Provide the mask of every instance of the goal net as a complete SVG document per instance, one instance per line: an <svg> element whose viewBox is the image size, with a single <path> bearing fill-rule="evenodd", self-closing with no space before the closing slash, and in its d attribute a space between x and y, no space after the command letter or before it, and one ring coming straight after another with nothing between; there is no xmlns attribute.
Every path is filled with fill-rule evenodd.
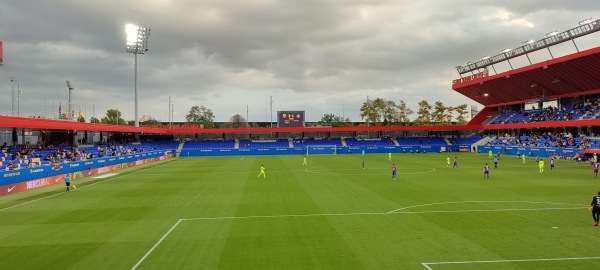
<svg viewBox="0 0 600 270"><path fill-rule="evenodd" d="M335 145L321 145L317 146L307 146L306 149L306 155L337 155L337 151L339 147Z"/></svg>

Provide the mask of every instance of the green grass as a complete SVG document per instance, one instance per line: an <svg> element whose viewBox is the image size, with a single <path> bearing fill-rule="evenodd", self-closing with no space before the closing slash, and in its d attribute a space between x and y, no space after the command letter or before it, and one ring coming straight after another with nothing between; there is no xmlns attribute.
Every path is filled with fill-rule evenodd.
<svg viewBox="0 0 600 270"><path fill-rule="evenodd" d="M116 176L103 179L92 178L74 180L79 189L68 193L63 192L63 186L55 186L0 198L0 269L131 269L139 262L140 269L428 269L421 263L483 261L496 261L484 263L428 264L431 269L582 269L600 265L596 249L600 228L592 226L591 213L585 208L599 189L600 179L594 179L589 164L580 164L570 161L557 161L557 172L551 172L547 159L545 172L540 174L533 158L524 165L516 157L503 157L497 170L486 155L458 154L460 169L446 168L446 154L395 154L393 158L398 168L398 179L392 182L387 154L367 155L365 170L361 169L359 155L309 156L307 166L302 166L301 156L188 158L123 170ZM482 168L487 161L492 167L491 179L483 181ZM262 163L266 167L267 178L256 179ZM536 261L536 259L581 258L573 260Z"/></svg>

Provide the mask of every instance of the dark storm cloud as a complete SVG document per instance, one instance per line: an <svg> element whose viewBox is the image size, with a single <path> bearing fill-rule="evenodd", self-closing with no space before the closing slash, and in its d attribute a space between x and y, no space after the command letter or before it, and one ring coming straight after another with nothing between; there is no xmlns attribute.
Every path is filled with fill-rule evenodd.
<svg viewBox="0 0 600 270"><path fill-rule="evenodd" d="M42 110L57 110L58 103L65 104L67 93L65 80L70 79L76 87L74 95L75 103L82 108L95 106L97 116L112 108L120 109L128 120L133 118L133 55L124 52L124 25L129 22L152 28L149 53L138 56L140 114L148 114L165 120L169 95L176 104L175 120L181 121L191 105L206 105L214 110L218 120L224 121L236 113L245 114L247 105L250 109L250 121L267 120L267 106L270 95L274 97L274 110L306 110L310 120L318 120L325 113L343 114L359 122L358 109L367 96L406 101L409 106L423 99L430 101L443 100L450 105L473 102L451 91L451 81L457 77L454 66L495 54L505 48L513 48L530 38L536 39L553 30L564 30L574 27L579 20L600 15L600 4L596 1L489 1L473 0L451 1L377 1L335 0L279 1L271 0L239 1L230 0L198 1L177 1L161 0L139 1L24 0L5 3L0 8L0 38L5 44L5 64L0 75L0 90L10 94L10 77L15 77L22 84L21 111L24 115L38 114ZM10 114L10 98L0 100L0 114ZM589 48L600 45L592 40L581 40L580 46Z"/></svg>

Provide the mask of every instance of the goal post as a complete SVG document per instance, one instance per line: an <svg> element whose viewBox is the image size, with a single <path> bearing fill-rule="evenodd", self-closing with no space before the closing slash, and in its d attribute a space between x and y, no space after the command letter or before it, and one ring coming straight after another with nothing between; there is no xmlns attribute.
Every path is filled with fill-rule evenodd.
<svg viewBox="0 0 600 270"><path fill-rule="evenodd" d="M316 146L307 146L306 149L306 155L337 155L337 151L339 147L336 145L320 145Z"/></svg>

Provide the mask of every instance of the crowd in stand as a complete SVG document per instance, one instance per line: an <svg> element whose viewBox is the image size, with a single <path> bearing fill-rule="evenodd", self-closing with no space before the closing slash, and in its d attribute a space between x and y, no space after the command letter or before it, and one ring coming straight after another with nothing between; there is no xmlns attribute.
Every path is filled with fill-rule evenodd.
<svg viewBox="0 0 600 270"><path fill-rule="evenodd" d="M539 133L532 132L526 135L516 136L513 137L507 134L493 141L488 142L487 145L496 146L512 146L535 147L545 147L568 148L588 149L597 141L591 140L584 134L578 134L576 138L572 133L565 132L561 133L554 133L548 132L539 134Z"/></svg>
<svg viewBox="0 0 600 270"><path fill-rule="evenodd" d="M599 99L593 101L589 98L582 102L576 102L572 107L568 107L559 104L558 107L549 106L549 107L538 110L534 107L530 110L508 113L505 107L502 111L502 115L506 118L494 123L497 124L520 123L536 122L565 121L577 120L581 118L586 119L594 118L600 111L600 103Z"/></svg>
<svg viewBox="0 0 600 270"><path fill-rule="evenodd" d="M62 146L56 147L52 144L44 144L40 141L35 146L28 142L24 145L10 148L5 141L0 148L5 163L4 170L14 170L22 167L31 168L37 166L34 160L39 158L40 162L37 164L42 164L41 159L44 164L66 163L110 156L116 156L133 154L145 152L145 149L127 145L122 145L118 146L113 144L99 145L94 149L79 149L78 147ZM156 150L156 147L151 148Z"/></svg>

